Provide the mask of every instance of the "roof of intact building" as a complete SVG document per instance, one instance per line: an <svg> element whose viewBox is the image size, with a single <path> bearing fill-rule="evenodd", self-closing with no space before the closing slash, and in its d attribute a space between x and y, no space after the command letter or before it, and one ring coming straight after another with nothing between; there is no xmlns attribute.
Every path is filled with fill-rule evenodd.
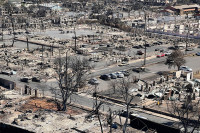
<svg viewBox="0 0 200 133"><path fill-rule="evenodd" d="M194 4L192 5L183 5L177 6L173 6L173 8L177 9L181 9L194 8L200 8L200 6L198 4Z"/></svg>

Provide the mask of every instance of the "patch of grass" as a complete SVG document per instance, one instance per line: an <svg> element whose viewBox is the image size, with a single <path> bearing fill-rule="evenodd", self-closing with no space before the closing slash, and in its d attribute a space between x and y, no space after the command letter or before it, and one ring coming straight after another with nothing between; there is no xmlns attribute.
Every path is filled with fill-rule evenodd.
<svg viewBox="0 0 200 133"><path fill-rule="evenodd" d="M200 79L200 71L196 71L198 72L194 73L194 78L199 79Z"/></svg>

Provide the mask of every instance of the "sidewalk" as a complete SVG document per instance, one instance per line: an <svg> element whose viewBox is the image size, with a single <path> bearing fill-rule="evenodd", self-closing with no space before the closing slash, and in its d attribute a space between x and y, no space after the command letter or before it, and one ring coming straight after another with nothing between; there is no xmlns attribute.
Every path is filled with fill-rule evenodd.
<svg viewBox="0 0 200 133"><path fill-rule="evenodd" d="M90 71L92 72L97 72L107 69L112 69L112 68L117 66L121 64L122 63L116 63L118 64L114 64L106 67L107 68L103 67L97 68L93 70ZM138 59L136 60L130 60L128 63L129 65L135 63L143 61L145 59ZM156 58L156 56L149 56L151 57L147 57L146 60L148 60Z"/></svg>

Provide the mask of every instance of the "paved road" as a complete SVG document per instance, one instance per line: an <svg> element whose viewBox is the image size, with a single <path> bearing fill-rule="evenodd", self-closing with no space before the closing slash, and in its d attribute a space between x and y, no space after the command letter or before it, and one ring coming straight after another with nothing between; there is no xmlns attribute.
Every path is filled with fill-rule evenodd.
<svg viewBox="0 0 200 133"><path fill-rule="evenodd" d="M132 112L144 117L152 121L160 123L167 124L175 122L175 121L170 120L165 118L160 117L150 114L142 112L137 110L137 111L133 108L132 107L130 111L132 111ZM76 94L72 96L76 98L75 99L71 101L77 103L83 106L91 107L92 109L93 105L93 101L94 102L92 98L88 98L88 97L86 98L85 96L77 95ZM113 111L118 111L125 110L125 106L111 103L112 102L106 103L106 100L104 105L103 103L103 106L101 108L102 111L108 112L110 107L112 110Z"/></svg>
<svg viewBox="0 0 200 133"><path fill-rule="evenodd" d="M132 67L137 67L142 66L144 62L143 61L143 60L139 61L138 61L130 64L126 66L120 66L122 67L117 66L117 65L113 67L109 67L101 69L102 70L97 70L90 75L91 77L95 77L103 74L108 74L110 73L119 71L134 68ZM166 57L162 57L164 58L154 58L146 61L146 64L149 64L162 62L166 60Z"/></svg>
<svg viewBox="0 0 200 133"><path fill-rule="evenodd" d="M92 98L88 98L88 97L75 94L73 95L72 96L73 102L84 106L93 107L93 102L94 102ZM194 71L199 70L200 68L200 56L197 56L193 57L187 57L185 58L187 62L186 65L190 66ZM138 114L151 120L154 121L162 123L171 123L172 121L167 119L158 117L153 115L142 112L134 111L134 109L132 109L133 112ZM130 64L130 66L119 67L117 66L111 69L107 68L101 71L97 72L94 73L93 76L98 75L104 73L112 72L117 71L124 69L127 69L134 66L141 66L141 64L137 63L132 63L134 64ZM29 85L33 88L35 88L44 89L46 95L52 95L49 90L51 83L45 84L47 83L36 83L30 82ZM161 70L168 70L168 67L164 65L162 64L164 63L159 63L157 64L151 65L147 67L153 73L154 73ZM108 111L109 107L113 108L111 109L114 110L121 110L125 107L110 103L106 103L101 109L104 111ZM19 82L19 78L16 78L16 76L10 76L12 77L5 75L0 75L0 77L15 81L16 82L18 86L23 87L25 83ZM160 58L152 59L147 61L148 64L154 63L161 62L165 60L165 56L164 58ZM55 86L56 82L52 82L52 86ZM143 76L145 75L141 75L141 77Z"/></svg>
<svg viewBox="0 0 200 133"><path fill-rule="evenodd" d="M127 66L120 67L116 65L112 67L102 68L101 70L97 70L90 75L90 77L95 77L103 74L107 74L123 70L130 69L134 67L138 67L143 65L144 63L144 61L142 60L140 61L139 61L132 63ZM159 68L160 72L162 69L163 71L166 70L170 70L165 68L167 67L168 66L164 65L164 61L166 60L166 57L161 57L163 58L156 58L150 59L146 61L147 67L150 64L155 64L159 63L159 65L150 65L156 68L158 70L157 68ZM198 70L199 65L198 63L198 59L200 63L200 61L198 56L195 56L191 61L191 57L185 57L186 61L186 65L192 68L193 68L194 71ZM197 53L195 52L200 51L200 49L195 49L195 51L189 51L187 52L188 54L193 53ZM162 68L163 66L164 68Z"/></svg>
<svg viewBox="0 0 200 133"><path fill-rule="evenodd" d="M156 63L153 65L148 65L147 67L150 71L150 73L144 73L139 75L138 73L134 73L137 77L144 78L148 76L156 75L155 74L156 72L161 71L166 71L170 70L165 64L164 66L164 62L166 58L167 57L162 57L164 58L155 58L148 60L147 59L147 64L151 64ZM141 62L136 62L131 64L128 66L118 67L120 66L115 66L111 68L105 68L101 70L97 70L97 71L92 73L90 76L92 77L96 77L102 74L106 74L122 70L127 69L129 69L136 66L141 66L143 63L143 61L139 61ZM186 61L186 65L192 68L194 72L195 71L200 70L200 56L195 56L193 57L185 57ZM50 87L56 87L56 81L50 81L52 82L43 83L45 82L40 83L36 83L32 82L28 83L28 85L29 85L33 88L41 88L47 91L49 91ZM24 87L24 84L27 84L27 83L23 83L19 81L20 78L15 75L10 76L12 77L5 75L0 75L0 77L11 80L17 83L17 86L22 87ZM176 71L176 68L171 68L172 70L175 69Z"/></svg>

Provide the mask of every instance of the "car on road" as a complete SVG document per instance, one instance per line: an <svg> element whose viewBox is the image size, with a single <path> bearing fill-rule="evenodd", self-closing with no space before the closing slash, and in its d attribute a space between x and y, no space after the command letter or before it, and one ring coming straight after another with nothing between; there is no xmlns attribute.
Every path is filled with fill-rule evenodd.
<svg viewBox="0 0 200 133"><path fill-rule="evenodd" d="M170 59L168 59L167 58L166 63L174 63L174 60Z"/></svg>
<svg viewBox="0 0 200 133"><path fill-rule="evenodd" d="M192 69L187 66L181 66L180 69L181 70L189 72L192 72Z"/></svg>
<svg viewBox="0 0 200 133"><path fill-rule="evenodd" d="M164 49L160 49L160 52L164 52Z"/></svg>
<svg viewBox="0 0 200 133"><path fill-rule="evenodd" d="M159 51L161 49L157 48L156 47L155 51Z"/></svg>
<svg viewBox="0 0 200 133"><path fill-rule="evenodd" d="M111 79L116 79L117 77L118 76L114 73L111 73L110 75Z"/></svg>
<svg viewBox="0 0 200 133"><path fill-rule="evenodd" d="M131 70L138 73L146 71L145 70L145 68L143 67L135 67Z"/></svg>
<svg viewBox="0 0 200 133"><path fill-rule="evenodd" d="M158 45L162 45L164 43L162 41L158 41Z"/></svg>
<svg viewBox="0 0 200 133"><path fill-rule="evenodd" d="M121 71L124 75L125 76L129 76L130 74L130 72L125 70Z"/></svg>
<svg viewBox="0 0 200 133"><path fill-rule="evenodd" d="M161 53L157 55L157 58L164 57L166 55L163 53Z"/></svg>
<svg viewBox="0 0 200 133"><path fill-rule="evenodd" d="M171 46L169 47L168 48L168 49L173 50L177 49L176 48L172 46Z"/></svg>
<svg viewBox="0 0 200 133"><path fill-rule="evenodd" d="M93 78L89 80L88 83L92 85L98 85L99 83L99 81L95 78Z"/></svg>
<svg viewBox="0 0 200 133"><path fill-rule="evenodd" d="M193 51L194 49L190 47L189 47L185 50L188 51Z"/></svg>
<svg viewBox="0 0 200 133"><path fill-rule="evenodd" d="M20 78L21 83L22 82L24 82L28 83L29 82L29 78L27 77L24 77Z"/></svg>
<svg viewBox="0 0 200 133"><path fill-rule="evenodd" d="M151 47L151 45L150 44L146 44L143 46L147 47Z"/></svg>
<svg viewBox="0 0 200 133"><path fill-rule="evenodd" d="M117 66L121 66L119 67L124 66L130 65L128 63L128 62L123 62Z"/></svg>
<svg viewBox="0 0 200 133"><path fill-rule="evenodd" d="M12 72L10 71L1 71L1 74L8 75L12 75Z"/></svg>
<svg viewBox="0 0 200 133"><path fill-rule="evenodd" d="M136 45L134 46L132 47L138 49L142 48L138 45Z"/></svg>
<svg viewBox="0 0 200 133"><path fill-rule="evenodd" d="M141 97L143 96L139 93L138 93L134 96Z"/></svg>
<svg viewBox="0 0 200 133"><path fill-rule="evenodd" d="M124 78L124 74L121 72L116 72L117 77L120 78Z"/></svg>
<svg viewBox="0 0 200 133"><path fill-rule="evenodd" d="M200 56L200 52L197 52L196 55L199 56Z"/></svg>
<svg viewBox="0 0 200 133"><path fill-rule="evenodd" d="M140 49L140 48L144 48L144 46L142 45L137 45L133 46L133 48Z"/></svg>
<svg viewBox="0 0 200 133"><path fill-rule="evenodd" d="M129 93L137 92L139 90L136 88L131 88L130 90L129 88Z"/></svg>
<svg viewBox="0 0 200 133"><path fill-rule="evenodd" d="M100 79L105 80L110 80L111 78L109 74L103 74L105 75L101 75L100 78Z"/></svg>
<svg viewBox="0 0 200 133"><path fill-rule="evenodd" d="M144 53L140 50L138 51L137 52L138 55L143 55Z"/></svg>
<svg viewBox="0 0 200 133"><path fill-rule="evenodd" d="M163 53L166 55L164 56L167 56L171 55L171 52L167 51Z"/></svg>
<svg viewBox="0 0 200 133"><path fill-rule="evenodd" d="M40 78L38 77L32 77L32 82L40 82Z"/></svg>
<svg viewBox="0 0 200 133"><path fill-rule="evenodd" d="M139 45L140 48L146 48L142 45Z"/></svg>

